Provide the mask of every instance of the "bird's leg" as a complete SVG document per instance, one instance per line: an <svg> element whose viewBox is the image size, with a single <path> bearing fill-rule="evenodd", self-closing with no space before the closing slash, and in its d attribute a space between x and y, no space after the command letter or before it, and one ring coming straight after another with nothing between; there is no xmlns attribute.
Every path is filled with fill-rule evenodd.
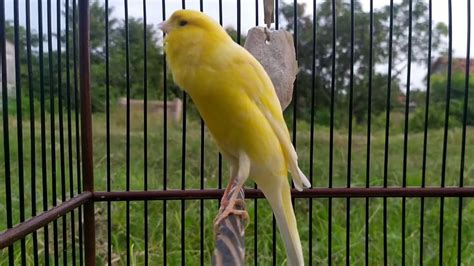
<svg viewBox="0 0 474 266"><path fill-rule="evenodd" d="M227 185L223 195L221 199L220 204L219 213L223 211L228 204L229 200L229 193L230 193L232 189L232 186L235 182L235 184L239 183L235 181L239 178L237 178L239 175L239 169L238 164L236 165L232 164L230 168L231 175L230 178L228 185Z"/></svg>
<svg viewBox="0 0 474 266"><path fill-rule="evenodd" d="M241 216L248 222L249 218L247 211L245 209L245 200L237 198L242 188L245 181L238 178L232 177L230 182L226 189L227 194L230 194L230 198L225 192L221 202L221 207L217 216L214 221L214 229L216 233L220 223L227 217L232 214L236 215Z"/></svg>
<svg viewBox="0 0 474 266"><path fill-rule="evenodd" d="M220 202L220 206L219 210L220 212L227 207L227 206L229 202L228 198L232 188L232 185L235 181L236 177L234 176L232 176L229 182L229 185L226 187Z"/></svg>

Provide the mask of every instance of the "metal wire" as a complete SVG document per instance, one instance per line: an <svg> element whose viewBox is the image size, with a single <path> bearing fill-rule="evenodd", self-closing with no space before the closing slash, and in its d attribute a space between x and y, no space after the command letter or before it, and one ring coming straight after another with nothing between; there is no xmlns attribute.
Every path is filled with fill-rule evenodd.
<svg viewBox="0 0 474 266"><path fill-rule="evenodd" d="M371 143L371 132L372 110L372 92L373 70L373 34L374 30L373 11L373 0L370 0L369 23L369 51L368 88L368 97L367 120L367 130L366 171L366 178L365 187L368 188L370 187L370 181ZM369 212L370 202L369 198L366 198L365 203L365 265L369 265L369 229L370 223L369 219L370 214Z"/></svg>
<svg viewBox="0 0 474 266"><path fill-rule="evenodd" d="M126 70L126 191L130 191L130 62L129 39L129 33L128 10L128 0L124 0L124 14L125 36L125 56L126 60L125 64ZM130 248L131 244L130 233L130 203L128 200L126 203L126 247L127 257L126 264L130 265L132 257Z"/></svg>
<svg viewBox="0 0 474 266"><path fill-rule="evenodd" d="M74 180L73 159L72 136L71 99L71 92L70 61L69 32L70 28L69 19L69 11L70 7L69 0L65 0L65 38L66 42L65 46L66 60L66 98L67 102L66 106L67 110L67 115L68 153L69 179L69 197L72 198L74 197ZM75 266L76 264L76 247L75 212L71 210L70 214L71 248L71 257L72 265Z"/></svg>
<svg viewBox="0 0 474 266"><path fill-rule="evenodd" d="M421 187L425 187L426 183L426 173L427 151L428 139L429 107L430 99L431 79L431 75L432 37L432 0L429 0L429 12L428 47L427 80L426 96L425 107L424 130L423 138L422 173ZM420 255L419 259L420 265L423 265L424 239L424 217L425 201L422 197L420 205L420 243Z"/></svg>
<svg viewBox="0 0 474 266"><path fill-rule="evenodd" d="M182 92L183 104L182 130L181 139L182 143L181 148L181 189L184 190L186 189L186 150L187 116L187 95L184 91ZM186 203L183 199L181 202L181 259L182 265L185 265L185 231L186 233L185 224L185 213ZM186 1L182 0L181 5L181 9L186 9Z"/></svg>
<svg viewBox="0 0 474 266"><path fill-rule="evenodd" d="M163 55L163 91L164 89L163 98L164 104L163 121L164 125L163 130L163 190L166 191L167 189L167 162L168 162L167 158L168 154L167 145L167 111L167 76L166 55ZM167 225L167 201L163 199L163 211L162 209L163 217L163 251L163 265L167 265L167 229L166 231ZM166 4L165 6L166 1L162 0L162 17L163 21L166 20ZM163 38L165 37L165 33L163 33Z"/></svg>
<svg viewBox="0 0 474 266"><path fill-rule="evenodd" d="M169 264L167 248L167 200L178 200L181 204L180 256L182 265L189 263L186 222L186 201L199 199L200 235L200 264L204 265L206 257L205 210L205 199L218 199L222 194L222 155L218 156L218 189L205 189L205 123L200 121L200 184L198 190L186 188L187 146L186 94L183 94L183 129L181 137L181 190L168 190L167 77L166 60L164 56L163 83L164 87L163 138L163 191L149 190L148 177L148 100L148 60L147 1L143 0L143 70L144 108L143 191L131 191L131 118L130 109L131 71L128 1L124 0L127 95L126 162L126 191L112 191L110 111L111 97L109 56L109 0L105 0L105 35L106 131L106 191L81 193L81 164L79 112L84 105L78 94L78 81L85 81L77 72L77 67L87 63L78 64L76 30L77 2L72 0L72 20L69 19L70 1L56 0L56 11L54 15L50 0L46 2L46 36L43 35L43 2L38 0L38 50L33 50L30 16L30 0L25 0L26 28L26 55L22 55L21 45L19 1L13 0L16 86L15 131L18 170L12 175L12 162L9 131L12 118L8 114L9 102L6 81L2 81L3 131L7 228L15 228L12 221L18 218L22 232L15 235L19 249L14 253L13 244L8 243L9 264L19 261L23 264L30 263L27 252L29 245L28 234L32 234L33 265L64 264L75 264L78 255L79 265L84 265L83 244L90 255L90 228L82 230L82 204L97 201L107 201L107 262L112 265L112 201L126 201L126 236L127 266L132 263L132 245L130 201L139 201L144 203L143 244L145 266L151 262L151 232L149 226L149 200L163 201L163 265ZM394 27L398 27L394 21L397 6L390 0L387 86L383 178L383 188L370 186L371 166L372 98L374 67L374 41L374 15L373 0L370 0L369 50L366 167L365 188L351 187L354 173L353 120L356 99L355 84L357 47L355 43L357 1L350 0L350 70L347 94L348 110L347 174L345 187L332 188L335 175L334 153L336 146L335 127L339 121L335 113L338 100L336 66L339 54L338 32L339 8L337 1L330 2L332 37L330 88L329 168L328 186L293 193L293 198L308 198L308 251L308 264L313 264L316 257L313 232L314 198L328 198L327 264L335 263L336 250L333 245L332 198L341 198L346 200L345 249L345 262L347 266L357 261L357 254L351 254L351 221L351 204L352 198L365 198L365 266L370 264L370 197L383 198L383 260L386 265L394 262L389 259L387 198L401 198L401 265L406 264L407 215L406 197L420 197L419 264L426 263L425 222L425 197L440 197L439 252L438 264L443 264L444 230L444 197L458 198L457 245L457 264L462 265L463 241L467 241L463 226L463 198L474 196L474 188L464 186L469 101L471 25L470 0L467 1L467 40L460 161L459 187L445 188L447 175L450 101L453 71L452 38L452 1L448 0L448 63L440 188L426 187L428 151L432 48L432 1L429 0L428 13L429 18L427 72L424 116L421 188L407 187L410 126L410 112L412 41L415 14L412 1L408 1L408 31L406 87L403 140L403 174L401 187L389 187L391 95L395 85L391 69L395 64ZM315 143L318 57L317 44L317 2L313 0L312 44L311 82L311 114L309 149L309 176L312 183L315 175L316 147ZM27 157L24 153L23 102L25 85L28 85L30 150L31 218L26 217L24 207L29 192L25 190L25 166ZM41 176L42 202L44 214L37 215L36 177L35 86L39 88L40 106ZM264 196L258 189L247 189L246 196L254 201L253 256L254 264L259 265L258 199ZM298 97L304 88L297 85L302 79L300 74L295 83L292 111L292 141L296 148L298 118ZM294 0L292 6L295 47L297 56L303 52L297 48L305 32L299 33L299 1ZM237 42L241 43L243 11L240 0L236 0L237 25ZM5 44L5 0L0 0L0 43ZM276 222L272 220L272 264L277 265ZM39 54L39 84L34 83L33 53ZM18 184L18 202L11 201L13 177ZM5 49L2 44L2 78L7 76ZM75 119L76 149L76 174L74 170L73 118ZM275 1L275 28L279 28L279 1ZM223 0L218 0L219 22L223 24ZM58 220L48 216L59 211L62 230L58 232ZM259 24L259 2L255 1L255 25ZM37 231L42 226L44 239L39 245ZM90 209L84 219L89 227L92 223ZM20 68L22 56L27 59L28 69ZM57 184L56 166L60 169L60 184ZM84 182L90 187L91 177L86 174ZM165 0L162 3L163 20L166 18ZM204 0L199 0L199 10L204 11ZM61 15L63 10L66 18L62 29ZM69 30L72 26L72 47L70 47ZM24 227L31 223L37 225L34 230ZM49 110L50 122L48 131L46 117ZM186 8L186 1L181 1L182 9ZM56 17L56 33L52 28ZM28 82L22 80L21 75L27 76ZM91 162L91 155L86 154L87 161ZM81 55L85 43L81 41ZM50 176L47 170L48 166L52 167ZM38 227L37 218L43 219ZM48 43L46 54L43 46ZM10 237L14 231L6 231ZM76 255L76 243L80 249ZM38 258L42 251L44 258ZM61 203L56 202L59 195ZM59 154L59 166L56 161ZM47 55L46 67L44 60Z"/></svg>
<svg viewBox="0 0 474 266"><path fill-rule="evenodd" d="M204 178L205 172L204 174L205 164L205 147L204 149L205 141L205 125L203 120L201 117L200 126L200 189L204 189ZM204 201L202 198L200 201L200 265L204 265L204 242L205 238L204 225L204 207ZM199 0L199 8L202 13L204 10L204 5L203 0Z"/></svg>
<svg viewBox="0 0 474 266"><path fill-rule="evenodd" d="M109 0L105 0L105 8L104 12L105 18L105 67L106 93L106 157L106 190L111 192L111 163L110 156L111 158L110 147L110 98L110 70L109 37ZM107 201L107 260L109 265L112 265L112 226L111 203Z"/></svg>
<svg viewBox="0 0 474 266"><path fill-rule="evenodd" d="M31 14L30 7L30 0L25 0L26 26L26 44L27 52L28 78L30 114L30 146L31 174L31 216L35 218L36 214L36 155L35 132L35 121L34 98L34 89L33 76L32 63L31 56L32 58L31 43L31 23L30 18ZM36 231L32 233L33 243L33 259L34 265L39 265L38 250L38 246L37 233Z"/></svg>
<svg viewBox="0 0 474 266"><path fill-rule="evenodd" d="M48 63L49 76L50 108L49 112L50 114L50 131L51 153L51 170L52 202L53 206L57 206L57 196L56 153L55 119L55 96L54 89L55 91L53 68L54 68L53 61L53 42L52 37L53 33L52 26L52 13L51 0L47 0L47 23ZM53 223L53 255L54 265L59 265L59 253L58 232L58 228L57 219Z"/></svg>
<svg viewBox="0 0 474 266"><path fill-rule="evenodd" d="M274 215L273 214L272 221L272 265L275 266L276 266L276 220ZM279 0L275 0L275 29L278 30L279 28Z"/></svg>
<svg viewBox="0 0 474 266"><path fill-rule="evenodd" d="M310 165L309 170L309 175L311 184L314 185L313 181L314 171L314 142L315 120L315 100L316 86L315 81L316 77L316 35L317 31L316 27L317 15L317 4L316 0L313 0L313 20L312 43L312 50L313 58L312 56L311 79L311 108L310 143L310 154L309 161ZM308 242L309 248L308 265L311 265L313 262L313 199L309 199L309 237Z"/></svg>
<svg viewBox="0 0 474 266"><path fill-rule="evenodd" d="M221 189L222 187L222 155L219 151L218 158L218 189ZM223 19L222 4L222 0L220 0L218 1L219 19L219 23L222 27L223 25ZM218 205L220 208L220 200L218 200Z"/></svg>
<svg viewBox="0 0 474 266"><path fill-rule="evenodd" d="M254 226L253 231L254 243L253 241L254 248L253 257L254 261L254 265L257 266L258 264L258 233L257 235L258 229L258 199L254 199L253 203L254 207ZM255 2L255 26L259 26L259 1L257 0ZM256 189L258 184L254 184L254 188Z"/></svg>
<svg viewBox="0 0 474 266"><path fill-rule="evenodd" d="M392 79L392 56L393 34L393 21L394 9L393 0L390 0L390 19L389 40L388 63L387 86L387 91L386 114L385 141L384 152L384 163L383 186L387 188L388 180L388 174L389 152L389 142L390 120L391 99ZM384 197L383 202L383 240L384 246L383 250L384 258L384 265L387 265L388 261L388 251L387 228L387 199L388 198Z"/></svg>
<svg viewBox="0 0 474 266"><path fill-rule="evenodd" d="M19 188L19 202L20 222L25 221L24 186L25 188L24 181L23 146L22 105L21 101L22 97L21 83L20 56L19 25L19 5L18 0L14 0L14 34L15 56L15 75L16 97L16 105L17 127L18 170ZM22 264L26 264L26 244L25 239L22 239L20 245L21 243L21 260Z"/></svg>
<svg viewBox="0 0 474 266"><path fill-rule="evenodd" d="M293 106L293 110L292 131L292 142L295 149L296 150L297 125L297 109L298 85L297 87L298 81L298 75L296 75L294 83L292 102ZM293 37L295 52L295 56L298 60L298 8L298 4L297 0L293 0L293 31L294 39ZM294 206L294 201L293 204Z"/></svg>
<svg viewBox="0 0 474 266"><path fill-rule="evenodd" d="M73 0L72 14L73 18L72 19L73 25L72 29L73 35L73 53L74 87L74 95L75 117L75 123L76 145L76 154L77 188L77 192L79 195L82 191L81 177L81 152L80 148L81 144L80 139L79 115L80 111L79 99L78 90L78 85L77 58L78 60L77 51L77 14L77 4L76 0ZM84 265L83 238L83 226L82 222L83 218L82 211L83 210L82 206L78 208L78 224L79 234L78 238L79 242L79 265Z"/></svg>
<svg viewBox="0 0 474 266"><path fill-rule="evenodd" d="M186 189L186 150L187 116L187 95L184 91L182 92L183 104L182 130L181 139L182 143L181 148L181 189L184 190ZM185 213L186 203L183 199L181 202L181 261L184 266L186 262L185 257L185 236L186 232L185 225ZM181 9L186 9L186 1L182 0L181 5Z"/></svg>
<svg viewBox="0 0 474 266"><path fill-rule="evenodd" d="M148 131L147 129L148 125L147 121L148 117L147 118L148 109L147 105L148 95L148 83L147 56L148 58L147 49L147 19L146 0L143 0L143 48L144 64L143 77L144 99L144 137L144 190L147 191L148 189L148 152L147 148L148 144ZM144 253L144 262L147 266L149 259L148 254L148 201L144 201Z"/></svg>
<svg viewBox="0 0 474 266"><path fill-rule="evenodd" d="M61 200L62 202L66 201L66 184L65 163L65 159L64 132L64 126L63 103L62 74L61 47L61 1L57 0L56 14L57 20L57 31L56 35L57 47L57 70L58 82L57 80L58 88L58 107L59 129L59 141L60 163L61 189ZM63 215L62 220L62 254L63 258L62 264L67 265L67 222L67 217Z"/></svg>
<svg viewBox="0 0 474 266"><path fill-rule="evenodd" d="M293 95L292 99L293 109L292 132L292 143L295 149L296 152L297 150L296 140L297 134L297 101L298 93L297 95L298 87L298 74L297 72L293 86ZM298 60L298 5L297 0L294 0L293 5L293 28L295 55L296 59ZM292 206L296 206L295 203L295 199L293 198L291 199L292 203ZM292 179L291 182L291 187L294 188L294 183Z"/></svg>
<svg viewBox="0 0 474 266"><path fill-rule="evenodd" d="M5 195L6 199L7 221L7 228L11 228L13 226L12 215L11 188L10 154L9 139L9 129L8 106L7 81L7 73L6 68L7 64L6 57L6 50L5 21L5 4L4 0L0 0L0 40L1 46L0 50L1 56L1 61L2 69L1 67L2 81L2 90L3 124L3 128L4 136L3 140L4 144L4 156L5 160L4 164L5 170ZM8 247L9 264L14 266L14 253L13 244Z"/></svg>
<svg viewBox="0 0 474 266"><path fill-rule="evenodd" d="M404 134L403 155L403 166L402 187L406 187L407 179L408 142L409 110L410 102L411 68L412 46L412 1L410 0L409 3L409 9L408 14L409 18L408 35L408 55L406 87L405 106ZM402 255L402 265L405 265L406 261L405 257L406 249L406 199L404 196L402 199L402 227L401 231L402 249L401 251Z"/></svg>
<svg viewBox="0 0 474 266"><path fill-rule="evenodd" d="M277 31L279 28L279 11L280 13L279 4L279 0L275 0L275 28Z"/></svg>
<svg viewBox="0 0 474 266"><path fill-rule="evenodd" d="M334 144L334 113L335 91L335 81L336 59L336 2L332 1L331 13L332 19L332 43L331 62L331 85L330 108L330 125L329 148L329 174L328 187L332 189L333 183L333 172ZM328 241L327 245L328 253L328 266L332 265L332 202L332 198L328 198Z"/></svg>
<svg viewBox="0 0 474 266"><path fill-rule="evenodd" d="M349 114L348 137L348 144L347 148L348 152L347 157L347 188L351 188L352 166L352 144L353 110L353 101L354 79L354 20L355 22L354 13L354 0L351 0L351 6L350 4L351 14L351 29L350 33L351 37L350 60L350 73L349 96L349 108L348 112ZM350 209L351 211L350 204L351 202L349 196L346 200L346 265L350 265Z"/></svg>
<svg viewBox="0 0 474 266"><path fill-rule="evenodd" d="M448 140L449 118L451 92L452 66L452 1L448 0L448 54L447 77L446 98L445 115L444 130L443 145L442 158L441 181L441 187L445 187L446 173L446 164L447 158ZM444 199L442 196L440 199L440 215L439 238L439 265L443 265L443 242L444 236L443 232L444 224Z"/></svg>
<svg viewBox="0 0 474 266"><path fill-rule="evenodd" d="M467 0L467 30L466 37L467 35L466 54L466 66L465 77L464 100L463 116L462 135L461 152L460 165L460 169L459 186L462 187L464 186L464 178L466 138L467 113L468 111L469 87L470 75L470 55L471 33L471 1ZM460 196L458 206L458 216L457 239L457 264L460 265L462 264L461 257L462 233L463 206L463 198Z"/></svg>
<svg viewBox="0 0 474 266"><path fill-rule="evenodd" d="M42 180L43 202L43 211L46 211L48 208L48 204L47 200L48 196L47 183L47 177L46 154L46 142L45 113L45 97L44 82L43 41L43 30L42 7L42 1L40 0L38 2L38 24L39 46L39 57L40 91L40 101L41 123L41 146ZM49 265L49 230L47 225L43 229L44 235L44 261L45 265Z"/></svg>

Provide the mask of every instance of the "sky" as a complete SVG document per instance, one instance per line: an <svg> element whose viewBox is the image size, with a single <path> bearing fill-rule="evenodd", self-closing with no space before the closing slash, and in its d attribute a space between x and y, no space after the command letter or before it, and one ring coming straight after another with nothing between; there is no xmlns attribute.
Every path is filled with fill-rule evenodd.
<svg viewBox="0 0 474 266"><path fill-rule="evenodd" d="M453 56L458 57L465 57L466 53L467 31L467 0L452 0L453 28ZM242 33L246 32L256 24L256 2L258 2L259 7L259 25L263 25L263 0L240 0L241 12L241 23ZM237 0L222 0L223 9L223 22L224 26L231 26L236 28L237 20ZM147 20L149 24L157 24L163 20L162 9L162 0L145 0L147 7ZM448 0L433 0L433 19L434 23L441 22L448 24ZM418 65L412 65L412 88L424 89L423 79L426 74L426 68ZM143 0L128 0L128 10L129 16L139 18L143 17ZM204 12L218 20L219 16L219 0L203 0ZM120 19L124 17L124 0L109 0L109 6L114 8L113 16ZM166 18L170 16L174 11L182 8L182 0L166 0ZM33 30L36 30L38 25L38 1L31 0L31 18ZM13 0L6 0L6 20L13 20ZM200 0L185 0L186 9L200 10ZM25 0L19 0L20 12L20 24L25 25ZM298 0L298 3L306 3L306 13L311 14L313 7L313 0ZM373 0L375 9L388 5L391 0ZM44 31L46 34L46 7L47 0L43 0L43 23ZM368 11L370 0L361 0L364 10ZM56 15L56 0L51 0L52 4L52 13ZM53 33L56 31L56 19L54 18L52 22ZM474 40L471 44L471 57L474 57ZM294 1L284 0L279 1L289 3ZM473 9L472 4L470 13L474 15ZM316 4L322 2L321 0L316 0ZM394 0L395 4L402 0ZM357 16L355 22L357 24ZM406 76L406 72L402 74Z"/></svg>

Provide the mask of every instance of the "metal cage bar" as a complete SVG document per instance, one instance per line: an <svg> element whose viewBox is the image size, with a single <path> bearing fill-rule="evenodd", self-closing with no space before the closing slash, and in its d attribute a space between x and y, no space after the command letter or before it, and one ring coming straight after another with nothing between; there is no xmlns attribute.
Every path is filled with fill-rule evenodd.
<svg viewBox="0 0 474 266"><path fill-rule="evenodd" d="M464 93L463 112L462 139L461 148L460 170L459 185L460 187L464 187L464 181L465 159L466 137L467 114L468 106L469 92L470 70L470 62L471 28L471 1L467 0L467 30L466 37L467 35L466 52L466 60L465 83ZM457 264L460 265L462 264L461 257L462 233L463 202L463 198L459 197L458 217L457 240Z"/></svg>
<svg viewBox="0 0 474 266"><path fill-rule="evenodd" d="M367 130L366 169L365 187L368 188L370 187L370 179L371 169L370 165L371 161L371 137L372 109L372 92L373 70L373 39L374 25L373 18L374 14L373 5L373 0L370 0L369 15L369 35L370 33L369 42L369 59L368 82L368 97L367 120ZM369 231L370 221L369 212L370 202L369 198L366 198L365 203L365 243L364 247L365 255L364 257L365 261L365 265L369 265Z"/></svg>
<svg viewBox="0 0 474 266"><path fill-rule="evenodd" d="M389 154L390 114L391 99L392 79L392 61L393 29L393 15L394 9L393 5L393 0L390 0L390 22L389 37L388 64L387 87L387 100L385 108L386 108L385 140L384 153L384 187L388 187L388 172ZM387 265L388 261L388 254L387 223L387 199L385 196L383 199L383 242L384 264Z"/></svg>
<svg viewBox="0 0 474 266"><path fill-rule="evenodd" d="M89 19L89 0L82 0L78 2L79 15L79 50L81 83L80 81L81 103L81 128L82 160L83 186L83 191L94 192L93 159L92 118L91 97L90 93L91 89L90 84L90 51L89 38L90 34ZM84 204L84 240L84 253L86 265L95 265L95 256L96 252L95 245L95 231L94 202L89 201Z"/></svg>
<svg viewBox="0 0 474 266"><path fill-rule="evenodd" d="M6 62L6 47L5 24L5 4L4 0L0 1L0 42L3 47L0 48L2 69L1 68L2 76L2 88L3 116L3 120L4 138L3 136L5 163L5 190L7 217L6 215L7 224L7 228L11 228L13 226L12 215L11 191L10 164L10 158L9 135L8 131L9 127L8 110L7 96L8 98L7 85L7 77ZM14 252L13 245L9 245L8 248L9 265L13 265L14 257Z"/></svg>
<svg viewBox="0 0 474 266"><path fill-rule="evenodd" d="M110 74L109 51L109 1L107 0L105 2L105 68L106 92L106 159L106 189L108 192L111 191L111 174L112 176L110 155L111 154L110 135ZM111 246L112 238L112 207L110 201L107 204L107 259L108 265L112 265L112 244Z"/></svg>
<svg viewBox="0 0 474 266"><path fill-rule="evenodd" d="M0 0L0 32L2 75L2 103L6 230L0 234L0 249L7 248L9 264L29 262L27 247L32 247L34 265L64 264L95 265L97 258L94 203L106 202L105 262L113 264L113 221L113 207L116 201L126 202L125 222L126 265L133 263L134 222L131 215L135 201L143 204L143 252L145 266L152 262L152 239L149 216L155 200L162 204L162 264L175 262L170 252L170 209L179 205L179 260L184 266L188 261L188 233L193 230L187 227L188 212L193 200L198 200L199 234L199 263L204 266L206 259L206 200L220 199L223 193L223 163L221 153L216 159L216 188L209 188L206 182L206 165L212 161L207 156L205 123L199 119L199 183L192 189L186 179L189 174L189 131L194 125L190 120L193 110L185 93L180 94L183 100L183 117L180 135L180 184L177 189L167 183L172 174L168 165L170 152L168 130L168 94L174 85L167 80L166 58L163 54L163 141L162 190L152 187L148 160L152 142L148 110L152 92L149 82L149 42L154 36L148 35L147 23L151 21L148 0L142 2L143 29L141 55L144 59L142 74L139 78L143 85L143 191L134 191L132 179L132 136L131 89L134 82L130 33L129 2L124 0L126 101L125 158L125 191L113 190L111 128L111 74L110 53L111 21L109 0L105 0L104 54L106 109L105 189L95 192L93 151L91 90L90 3L86 0L37 1L38 40L32 39L30 0L25 0L26 38L20 36L20 1L13 0L13 32L16 80L14 119L9 113L9 93L7 86L6 37L5 0ZM371 264L371 240L370 204L374 198L382 198L383 262L388 265L395 257L389 247L389 198L401 199L400 257L402 266L407 263L408 243L407 198L420 198L419 264L426 263L427 205L425 198L439 199L438 264L446 264L445 245L445 198L457 198L456 263L462 265L462 245L467 242L463 221L464 198L474 198L474 187L465 185L467 159L469 97L471 68L471 2L466 0L467 32L460 135L459 178L455 187L447 181L450 143L450 109L453 93L453 2L448 0L448 44L443 133L442 142L440 186L427 185L430 128L432 56L434 35L432 1L428 0L427 12L428 26L426 95L423 113L421 185L415 188L408 181L410 130L410 118L414 115L409 106L413 94L412 79L413 42L416 18L413 10L417 1L407 0L406 92L405 96L401 185L391 185L391 139L395 133L391 132L392 98L395 88L393 67L396 61L396 28L397 4L390 0L387 28L387 70L384 129L382 183L377 186L370 185L376 177L372 172L374 146L370 137L374 130L372 118L376 52L373 35L377 27L373 0L369 1L368 16L369 46L367 78L367 106L365 184L355 184L354 158L355 154L353 116L356 93L354 80L357 73L355 64L358 15L355 11L359 1L352 0L347 4L350 20L343 20L338 0L327 2L330 39L329 89L328 168L327 187L314 187L300 192L292 189L293 204L308 206L308 264L314 264L317 249L327 251L327 264L333 265L336 243L343 241L345 264L355 263L351 246L356 240L350 237L357 223L353 218L355 197L364 200L363 234L364 254L360 257L366 265ZM296 147L300 117L305 115L298 110L297 97L310 89L309 176L312 183L316 178L316 132L319 55L318 2L314 0L312 12L310 87L295 86L302 77L298 75L295 84L291 114L292 142ZM338 102L343 97L347 97L347 145L345 186L339 188L336 179ZM280 19L280 8L288 4L275 0L275 28L293 30L297 60L306 55L300 43L304 36L298 0L290 1L291 22ZM253 199L253 252L250 256L256 266L261 258L259 229L263 221L259 219L258 199L265 197L256 186L245 190L246 199ZM313 237L315 199L327 199L327 246L319 247L314 244L322 241ZM347 52L350 62L346 96L338 93L338 58L343 55L343 47L349 47ZM337 220L336 199L345 200L345 239L335 239L333 233L339 224ZM240 45L243 40L243 2L235 0L236 40ZM268 259L274 265L278 264L277 227L273 217ZM345 22L350 24L350 37L347 46L339 42L340 28ZM181 0L181 9L192 8L204 11L205 0L198 0L199 7L192 7L192 2ZM219 23L224 26L224 2L219 0L217 4ZM162 20L169 16L165 1L161 0ZM259 1L255 1L255 25L259 26ZM39 94L39 118L35 117L35 94ZM28 93L29 110L25 111L21 99ZM28 69L20 68L23 59L27 61ZM11 201L17 190L19 196L17 203ZM24 170L30 156L30 173ZM43 212L38 214L37 205L43 206ZM23 82L20 75L27 75L27 82ZM43 196L36 197L40 187ZM25 40L27 49L20 50ZM38 63L32 59L37 53ZM16 135L12 143L12 129ZM18 181L18 190L12 186ZM67 18L62 20L62 10ZM36 122L41 129L36 132ZM29 182L31 191L25 189ZM37 41L37 49L31 49ZM34 82L36 75L40 84ZM28 203L31 211L28 217Z"/></svg>
<svg viewBox="0 0 474 266"><path fill-rule="evenodd" d="M428 136L428 130L430 95L430 90L431 86L430 84L431 80L429 77L427 80L426 94L425 111L424 125L423 142L422 176L421 187L425 187L426 181L426 171ZM428 30L429 34L428 39L428 58L427 77L431 76L431 57L432 49L431 51L432 43L432 0L429 0L429 21ZM420 255L419 260L421 266L423 263L424 239L424 217L425 201L422 197L421 201L420 212Z"/></svg>

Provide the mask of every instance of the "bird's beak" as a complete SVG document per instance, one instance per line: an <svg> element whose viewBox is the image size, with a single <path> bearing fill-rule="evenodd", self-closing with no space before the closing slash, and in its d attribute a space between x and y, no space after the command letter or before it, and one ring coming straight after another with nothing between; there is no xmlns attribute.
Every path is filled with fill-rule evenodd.
<svg viewBox="0 0 474 266"><path fill-rule="evenodd" d="M169 24L168 23L167 19L166 21L164 21L158 24L158 28L165 33L169 33L170 28L171 29Z"/></svg>

